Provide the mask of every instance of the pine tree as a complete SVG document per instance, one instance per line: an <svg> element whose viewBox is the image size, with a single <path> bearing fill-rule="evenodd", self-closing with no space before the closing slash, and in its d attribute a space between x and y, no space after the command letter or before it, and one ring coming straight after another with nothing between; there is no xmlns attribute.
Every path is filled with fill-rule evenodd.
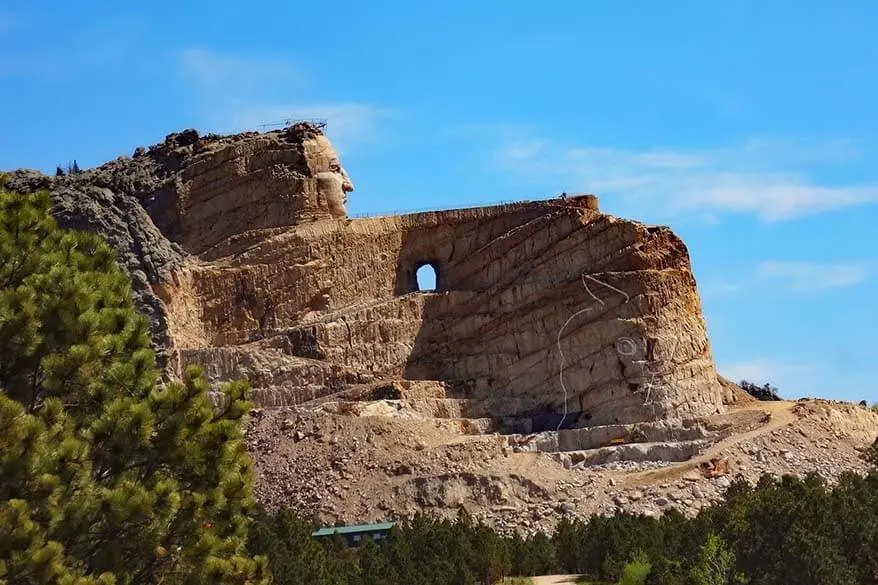
<svg viewBox="0 0 878 585"><path fill-rule="evenodd" d="M692 584L697 585L726 585L737 582L734 575L734 555L723 540L714 533L710 533L699 550L697 559L692 568Z"/></svg>
<svg viewBox="0 0 878 585"><path fill-rule="evenodd" d="M253 553L265 555L268 559L275 585L298 585L304 583L319 585L327 584L330 579L327 556L323 546L311 536L315 528L313 524L299 518L292 510L284 509L271 516L260 514L250 530L248 548Z"/></svg>
<svg viewBox="0 0 878 585"><path fill-rule="evenodd" d="M633 559L622 567L619 585L644 585L651 571L652 567L647 556L643 553L639 551L634 554Z"/></svg>
<svg viewBox="0 0 878 585"><path fill-rule="evenodd" d="M153 583L212 583L245 584L267 582L265 561L243 555L249 519L253 512L252 473L242 438L241 419L248 410L245 383L227 384L228 406L216 413L207 398L207 385L198 369L188 370L183 382L160 386L144 319L135 313L128 278L115 263L112 251L95 235L59 229L51 217L48 194L24 195L5 193L0 183L0 581L19 584L134 585Z"/></svg>

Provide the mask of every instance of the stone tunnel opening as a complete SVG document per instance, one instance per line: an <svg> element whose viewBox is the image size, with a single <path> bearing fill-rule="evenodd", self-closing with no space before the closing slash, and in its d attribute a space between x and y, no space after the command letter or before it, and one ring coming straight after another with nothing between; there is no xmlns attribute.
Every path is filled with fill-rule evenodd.
<svg viewBox="0 0 878 585"><path fill-rule="evenodd" d="M439 290L439 269L436 263L427 261L419 264L416 268L416 282L417 286L416 290L419 292L434 292Z"/></svg>

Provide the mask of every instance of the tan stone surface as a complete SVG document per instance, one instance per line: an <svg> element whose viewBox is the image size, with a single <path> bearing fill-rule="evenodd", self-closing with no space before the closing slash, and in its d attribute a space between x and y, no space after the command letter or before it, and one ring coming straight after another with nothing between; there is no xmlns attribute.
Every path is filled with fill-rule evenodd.
<svg viewBox="0 0 878 585"><path fill-rule="evenodd" d="M151 286L164 303L173 350L170 365L176 375L189 364L201 364L215 382L247 376L261 405L289 405L337 392L349 385L388 380L435 380L456 382L460 397L476 401L479 409L529 431L565 426L585 426L713 414L723 408L729 394L717 380L686 247L671 231L601 214L593 196L364 219L346 220L344 201L353 184L321 130L301 124L281 131L222 137L183 132L150 149L135 167L162 178L151 193L138 195L161 233L191 254L190 260ZM438 292L417 293L416 269L429 262L438 272Z"/></svg>
<svg viewBox="0 0 878 585"><path fill-rule="evenodd" d="M734 476L754 481L762 474L817 472L828 479L865 468L857 449L875 439L878 415L866 408L822 401L758 403L716 373L686 246L670 230L601 214L594 195L368 219L347 219L344 204L353 184L321 130L305 123L273 132L201 137L193 129L170 135L162 143L81 174L57 179L17 173L19 188L47 183L63 225L101 232L131 275L139 309L150 316L152 338L170 378L192 363L202 366L212 383L248 378L257 407L250 418L246 439L255 463L257 496L268 507L290 506L329 523L398 519L422 510L454 518L462 509L497 527L527 532L549 529L561 518L626 510L656 515L673 508L690 515L719 498ZM417 292L416 269L428 262L438 271L438 292Z"/></svg>
<svg viewBox="0 0 878 585"><path fill-rule="evenodd" d="M242 373L211 362L218 355L212 347L238 347L254 354L269 350L290 356L292 370L296 359L314 360L341 372L356 372L359 380L386 379L460 380L468 385L467 397L484 402L492 415L544 417L534 424L556 426L564 411L564 395L567 390L567 425L603 424L712 413L722 408L722 391L713 368L705 328L685 246L665 228L653 228L598 213L592 199L550 201L372 219L312 221L244 240L247 244L220 257L188 266L185 274L162 289L183 363L200 363L219 380ZM415 270L426 261L438 270L439 293L416 293ZM304 374L287 378L287 386L311 387L315 383ZM339 388L324 377L326 393Z"/></svg>
<svg viewBox="0 0 878 585"><path fill-rule="evenodd" d="M163 144L152 147L148 154L159 163L158 176L171 175L160 191L152 195L146 205L157 227L171 240L180 243L189 253L202 254L228 238L251 230L289 226L306 219L344 216L344 189L354 189L338 161L338 155L324 135L316 128L300 124L284 130L261 134L253 132L232 136L193 136L182 142L172 135ZM339 166L335 172L330 168L334 161Z"/></svg>
<svg viewBox="0 0 878 585"><path fill-rule="evenodd" d="M435 419L392 401L372 401L341 406L335 403L255 411L246 436L256 464L256 496L270 509L289 505L305 514L316 514L323 524L368 522L404 518L420 511L452 519L463 509L475 518L501 530L529 533L539 530L551 531L561 518L583 518L622 510L655 516L672 509L689 516L719 500L734 479L741 478L753 484L764 474L801 476L814 472L832 483L844 472L862 473L867 467L857 451L878 434L878 415L865 407L824 401L756 403L700 420L706 428L718 431L708 442L709 446L687 461L676 460L674 450L686 449L686 443L668 435L666 443L636 443L619 445L619 454L638 449L637 459L619 459L598 465L564 465L565 454L592 456L608 447L585 451L552 453L519 451L509 443L513 437L486 433L467 434L457 420ZM711 463L722 472L704 474L703 465ZM769 420L763 415L766 409L774 414Z"/></svg>

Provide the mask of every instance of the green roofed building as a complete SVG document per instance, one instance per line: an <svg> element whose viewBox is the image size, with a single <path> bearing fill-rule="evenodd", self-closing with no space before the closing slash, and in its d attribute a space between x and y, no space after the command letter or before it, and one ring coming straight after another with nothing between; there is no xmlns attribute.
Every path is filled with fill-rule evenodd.
<svg viewBox="0 0 878 585"><path fill-rule="evenodd" d="M344 526L328 527L321 528L311 534L313 537L318 538L329 537L335 534L342 536L350 547L359 546L365 537L367 537L374 541L378 541L387 538L395 522Z"/></svg>

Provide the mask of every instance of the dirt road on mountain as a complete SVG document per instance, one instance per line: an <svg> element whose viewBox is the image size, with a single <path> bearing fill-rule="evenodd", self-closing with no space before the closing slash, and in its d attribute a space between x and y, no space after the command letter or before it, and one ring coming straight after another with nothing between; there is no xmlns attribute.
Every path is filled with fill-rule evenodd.
<svg viewBox="0 0 878 585"><path fill-rule="evenodd" d="M771 417L767 423L757 428L747 432L733 435L713 445L698 456L684 462L659 469L633 473L621 473L616 476L622 485L627 487L642 486L674 480L688 472L698 468L701 464L716 458L724 451L739 444L773 432L795 422L796 416L793 410L796 403L787 401L776 401L772 402L760 402L739 411L747 411L760 410L769 413Z"/></svg>
<svg viewBox="0 0 878 585"><path fill-rule="evenodd" d="M309 514L318 513L321 524L376 522L409 517L419 511L452 520L464 510L475 519L506 533L552 532L561 518L582 519L624 511L658 516L672 509L690 517L721 499L729 484L739 478L754 484L762 476L803 475L814 471L831 483L846 472L863 473L867 467L858 450L874 441L878 430L878 413L860 406L826 401L766 402L751 404L696 421L708 432L723 433L690 461L658 464L623 461L618 467L598 466L568 469L548 452L515 452L502 434L462 435L459 420L432 417L409 408L400 410L390 401L353 402L310 409L256 410L246 436L256 466L258 498L269 508L291 507ZM707 478L698 466L714 458L729 460L728 473ZM347 406L352 414L336 414Z"/></svg>

